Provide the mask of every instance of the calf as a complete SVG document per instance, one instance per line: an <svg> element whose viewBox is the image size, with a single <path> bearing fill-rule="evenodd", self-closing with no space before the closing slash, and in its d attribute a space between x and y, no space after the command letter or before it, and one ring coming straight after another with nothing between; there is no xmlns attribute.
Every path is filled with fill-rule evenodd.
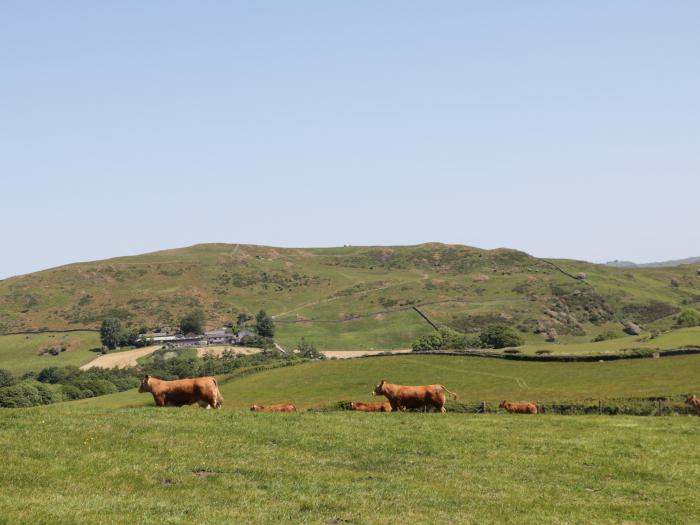
<svg viewBox="0 0 700 525"><path fill-rule="evenodd" d="M698 413L698 416L700 416L700 398L697 397L699 396L693 395L689 395L686 400L685 402L690 405L694 407Z"/></svg>
<svg viewBox="0 0 700 525"><path fill-rule="evenodd" d="M392 405L388 402L374 403L352 402L350 404L350 409L355 411L374 412L392 412Z"/></svg>
<svg viewBox="0 0 700 525"><path fill-rule="evenodd" d="M517 403L509 402L504 400L500 403L499 408L503 408L510 413L537 414L539 413L538 406L534 403Z"/></svg>
<svg viewBox="0 0 700 525"><path fill-rule="evenodd" d="M223 398L219 392L217 380L212 377L207 377L169 381L158 379L147 374L143 379L139 389L140 393L150 392L153 396L156 406L182 406L196 403L202 407L219 409L223 403Z"/></svg>
<svg viewBox="0 0 700 525"><path fill-rule="evenodd" d="M445 401L445 392L452 395L453 399L457 399L457 395L442 385L437 384L424 386L407 386L388 383L384 378L375 387L372 395L382 395L387 398L393 411L404 409L418 409L427 410L432 408L442 413L447 412L444 407Z"/></svg>
<svg viewBox="0 0 700 525"><path fill-rule="evenodd" d="M296 408L294 404L279 404L263 406L253 404L250 409L251 411L276 412L296 412Z"/></svg>

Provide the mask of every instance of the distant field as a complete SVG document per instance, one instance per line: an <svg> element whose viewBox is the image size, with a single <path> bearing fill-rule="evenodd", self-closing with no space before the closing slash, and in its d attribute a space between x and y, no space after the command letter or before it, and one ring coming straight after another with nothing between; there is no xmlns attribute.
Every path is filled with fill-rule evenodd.
<svg viewBox="0 0 700 525"><path fill-rule="evenodd" d="M0 336L0 368L5 368L16 374L20 374L29 371L37 371L44 367L73 365L79 366L90 361L100 354L90 351L94 348L101 348L99 333L85 331L83 332L59 333L47 333L27 335L8 335ZM40 355L41 350L54 345L64 345L69 349L56 356L50 355Z"/></svg>
<svg viewBox="0 0 700 525"><path fill-rule="evenodd" d="M71 403L51 407L0 411L0 450L7 459L0 473L0 522L17 524L186 523L315 524L435 524L440 523L538 525L570 523L602 524L627 523L696 525L700 511L696 487L700 472L696 449L700 417L595 417L476 415L327 413L261 414L242 412L150 408L111 410Z"/></svg>
<svg viewBox="0 0 700 525"><path fill-rule="evenodd" d="M242 377L220 378L221 391L225 399L224 410L248 408L253 403L295 402L299 408L327 407L341 400L372 400L371 390L382 377L399 384L423 384L440 383L459 393L461 401L497 403L504 399L520 401L554 401L676 395L700 391L700 355L594 363L553 363L521 362L483 358L442 356L402 356L378 357L310 363L262 372ZM153 405L152 396L134 391L79 401L77 405L114 408Z"/></svg>
<svg viewBox="0 0 700 525"><path fill-rule="evenodd" d="M615 354L624 349L642 348L663 350L680 348L684 346L700 346L700 327L695 327L674 330L663 334L651 340L648 334L639 336L626 336L599 342L571 343L550 343L528 344L517 348L522 352L528 354L534 354L539 350L548 350L554 355L574 355L579 354L584 355Z"/></svg>

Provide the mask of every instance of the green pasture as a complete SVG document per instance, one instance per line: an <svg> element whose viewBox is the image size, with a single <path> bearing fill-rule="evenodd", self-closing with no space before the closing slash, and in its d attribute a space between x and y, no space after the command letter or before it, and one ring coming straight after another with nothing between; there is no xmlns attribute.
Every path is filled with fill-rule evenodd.
<svg viewBox="0 0 700 525"><path fill-rule="evenodd" d="M91 350L102 346L100 341L99 334L95 332L81 331L82 332L58 333L48 333L21 335L6 335L0 336L0 368L5 368L16 374L20 374L30 371L37 371L44 367L73 365L79 366L88 362L100 355ZM41 350L53 345L67 345L70 349L55 356L48 354L41 355Z"/></svg>
<svg viewBox="0 0 700 525"><path fill-rule="evenodd" d="M673 396L700 391L700 355L587 363L526 362L497 359L451 356L421 356L402 355L314 362L241 376L219 377L221 391L225 399L224 410L245 409L254 403L261 404L293 402L301 409L330 407L339 401L371 401L371 389L382 377L397 384L441 384L458 393L461 402L482 402L497 403L502 400L547 402L630 397ZM79 401L76 405L106 408L148 406L154 404L151 395L131 391Z"/></svg>
<svg viewBox="0 0 700 525"><path fill-rule="evenodd" d="M700 417L602 417L528 416L400 413L396 414L328 413L267 414L194 409L108 409L68 403L42 408L0 411L0 449L6 461L0 472L0 522L16 524L186 523L311 524L434 524L438 523L535 525L573 523L696 524L700 516L696 487L700 466L696 459Z"/></svg>

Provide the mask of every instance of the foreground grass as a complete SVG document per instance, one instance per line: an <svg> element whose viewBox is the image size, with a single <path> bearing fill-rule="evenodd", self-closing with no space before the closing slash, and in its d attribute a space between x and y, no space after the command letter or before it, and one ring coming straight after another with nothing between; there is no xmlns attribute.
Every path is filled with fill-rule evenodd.
<svg viewBox="0 0 700 525"><path fill-rule="evenodd" d="M318 362L271 370L241 377L220 377L220 388L225 399L224 410L249 407L253 403L263 404L293 401L300 408L329 406L341 400L372 400L371 389L383 377L392 382L403 384L424 384L441 383L459 394L460 401L497 403L503 399L518 401L556 401L677 395L700 391L700 355L618 361L599 363L520 362L497 359L449 356L400 355L396 356ZM152 405L152 396L129 391L81 401L85 406L114 408Z"/></svg>
<svg viewBox="0 0 700 525"><path fill-rule="evenodd" d="M557 417L477 416L426 414L299 413L285 415L179 409L90 409L67 403L61 407L0 411L0 448L6 463L0 471L0 523L351 523L355 524L436 523L698 523L700 507L695 488L700 466L695 459L700 418Z"/></svg>

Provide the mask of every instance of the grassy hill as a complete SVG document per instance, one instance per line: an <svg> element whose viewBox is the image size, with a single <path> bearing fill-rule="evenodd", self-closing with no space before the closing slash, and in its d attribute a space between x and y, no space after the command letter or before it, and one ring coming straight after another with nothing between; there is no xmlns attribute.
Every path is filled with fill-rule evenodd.
<svg viewBox="0 0 700 525"><path fill-rule="evenodd" d="M665 329L673 323L672 317L682 306L700 304L700 277L693 266L629 269L565 260L544 261L514 250L482 250L470 247L438 244L396 247L354 247L306 249L286 249L244 245L208 244L135 256L65 266L0 281L0 333L31 329L96 328L105 317L116 317L136 326L176 325L181 316L194 308L204 309L210 327L234 320L239 312L253 313L263 307L276 318L279 342L291 346L303 335L323 349L387 349L407 347L417 337L433 329L412 307L417 306L435 322L472 332L497 320L521 328L529 344L544 343L543 330L555 328L562 343L589 342L595 335L611 329L620 331L619 320L632 320L649 329ZM585 273L584 280L572 278Z"/></svg>

